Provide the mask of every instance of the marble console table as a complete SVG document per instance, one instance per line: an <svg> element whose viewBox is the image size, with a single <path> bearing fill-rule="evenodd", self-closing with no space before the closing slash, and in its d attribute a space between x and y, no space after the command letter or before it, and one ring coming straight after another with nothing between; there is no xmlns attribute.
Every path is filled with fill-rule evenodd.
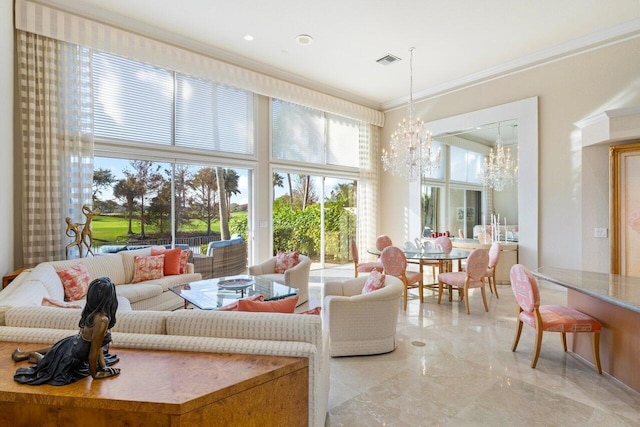
<svg viewBox="0 0 640 427"><path fill-rule="evenodd" d="M640 278L627 276L548 267L542 267L531 272L536 278L567 288L567 301L568 305L592 316L600 321L603 327L600 340L600 356L603 371L635 390L640 392L640 308ZM584 359L592 363L590 336L586 334L567 334L569 338L568 343L572 351Z"/></svg>

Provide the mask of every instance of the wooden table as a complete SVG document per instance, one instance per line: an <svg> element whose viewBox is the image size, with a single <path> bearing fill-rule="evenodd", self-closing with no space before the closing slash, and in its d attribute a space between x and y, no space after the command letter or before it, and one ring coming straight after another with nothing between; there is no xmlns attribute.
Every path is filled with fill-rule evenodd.
<svg viewBox="0 0 640 427"><path fill-rule="evenodd" d="M72 384L61 386L42 385L36 386L19 384L12 379L17 367L28 366L28 362L14 363L10 357L11 353L18 345L24 350L40 348L39 344L27 344L0 342L0 419L1 426L89 426L93 427L134 426L172 426L176 427L213 425L228 426L303 426L308 424L308 359L258 355L227 354L123 349L111 348L120 358L121 375L96 381L89 377Z"/></svg>
<svg viewBox="0 0 640 427"><path fill-rule="evenodd" d="M640 278L610 274L547 267L543 267L531 272L536 277L567 288L567 304L599 320L602 325L600 341L600 357L602 370L640 393L640 373L638 362L640 358ZM591 334L568 334L568 345L571 351L593 364L591 352Z"/></svg>

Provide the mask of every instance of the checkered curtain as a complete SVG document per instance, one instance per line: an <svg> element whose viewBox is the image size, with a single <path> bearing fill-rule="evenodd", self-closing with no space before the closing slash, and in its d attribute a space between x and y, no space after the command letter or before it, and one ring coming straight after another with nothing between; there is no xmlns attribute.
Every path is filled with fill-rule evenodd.
<svg viewBox="0 0 640 427"><path fill-rule="evenodd" d="M25 266L31 266L43 261L65 259L65 246L72 240L65 235L66 226L65 218L70 217L73 222L82 223L81 205L91 203L93 175L93 137L91 71L91 54L89 49L61 42L45 37L26 32L18 31L16 36L23 168L23 213L22 217L23 247L23 262Z"/></svg>

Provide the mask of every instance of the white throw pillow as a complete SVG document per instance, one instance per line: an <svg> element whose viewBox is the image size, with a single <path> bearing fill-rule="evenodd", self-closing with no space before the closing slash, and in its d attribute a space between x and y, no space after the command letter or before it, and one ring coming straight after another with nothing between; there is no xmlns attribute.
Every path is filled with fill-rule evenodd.
<svg viewBox="0 0 640 427"><path fill-rule="evenodd" d="M26 280L37 280L41 282L49 294L49 298L60 301L64 300L64 289L61 280L54 267L47 263L40 263L30 273Z"/></svg>

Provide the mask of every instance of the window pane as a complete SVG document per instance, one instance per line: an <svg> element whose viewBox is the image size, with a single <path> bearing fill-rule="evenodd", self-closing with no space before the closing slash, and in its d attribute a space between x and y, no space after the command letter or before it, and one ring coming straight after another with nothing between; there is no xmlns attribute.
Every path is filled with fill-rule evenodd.
<svg viewBox="0 0 640 427"><path fill-rule="evenodd" d="M462 149L451 145L450 150L450 179L453 181L466 181L467 171L466 158L467 150Z"/></svg>
<svg viewBox="0 0 640 427"><path fill-rule="evenodd" d="M277 159L319 164L324 164L324 142L325 138L324 121L324 116L323 112L291 103L273 99L271 104L272 128L272 156Z"/></svg>
<svg viewBox="0 0 640 427"><path fill-rule="evenodd" d="M93 63L94 106L94 125L96 138L171 145L173 106L173 77L171 72L145 64L94 50Z"/></svg>
<svg viewBox="0 0 640 427"><path fill-rule="evenodd" d="M425 172L423 173L424 177L432 179L440 180L444 180L445 174L445 161L446 157L445 152L445 146L440 142L436 141L432 141L431 145L432 151L432 158L436 156L438 152L440 154L439 163L438 161L439 166L437 168L433 168L429 173Z"/></svg>
<svg viewBox="0 0 640 427"><path fill-rule="evenodd" d="M200 149L220 151L229 153L254 154L252 125L253 97L248 92L227 87L204 80L177 74L176 79L177 90L176 109L176 145Z"/></svg>

